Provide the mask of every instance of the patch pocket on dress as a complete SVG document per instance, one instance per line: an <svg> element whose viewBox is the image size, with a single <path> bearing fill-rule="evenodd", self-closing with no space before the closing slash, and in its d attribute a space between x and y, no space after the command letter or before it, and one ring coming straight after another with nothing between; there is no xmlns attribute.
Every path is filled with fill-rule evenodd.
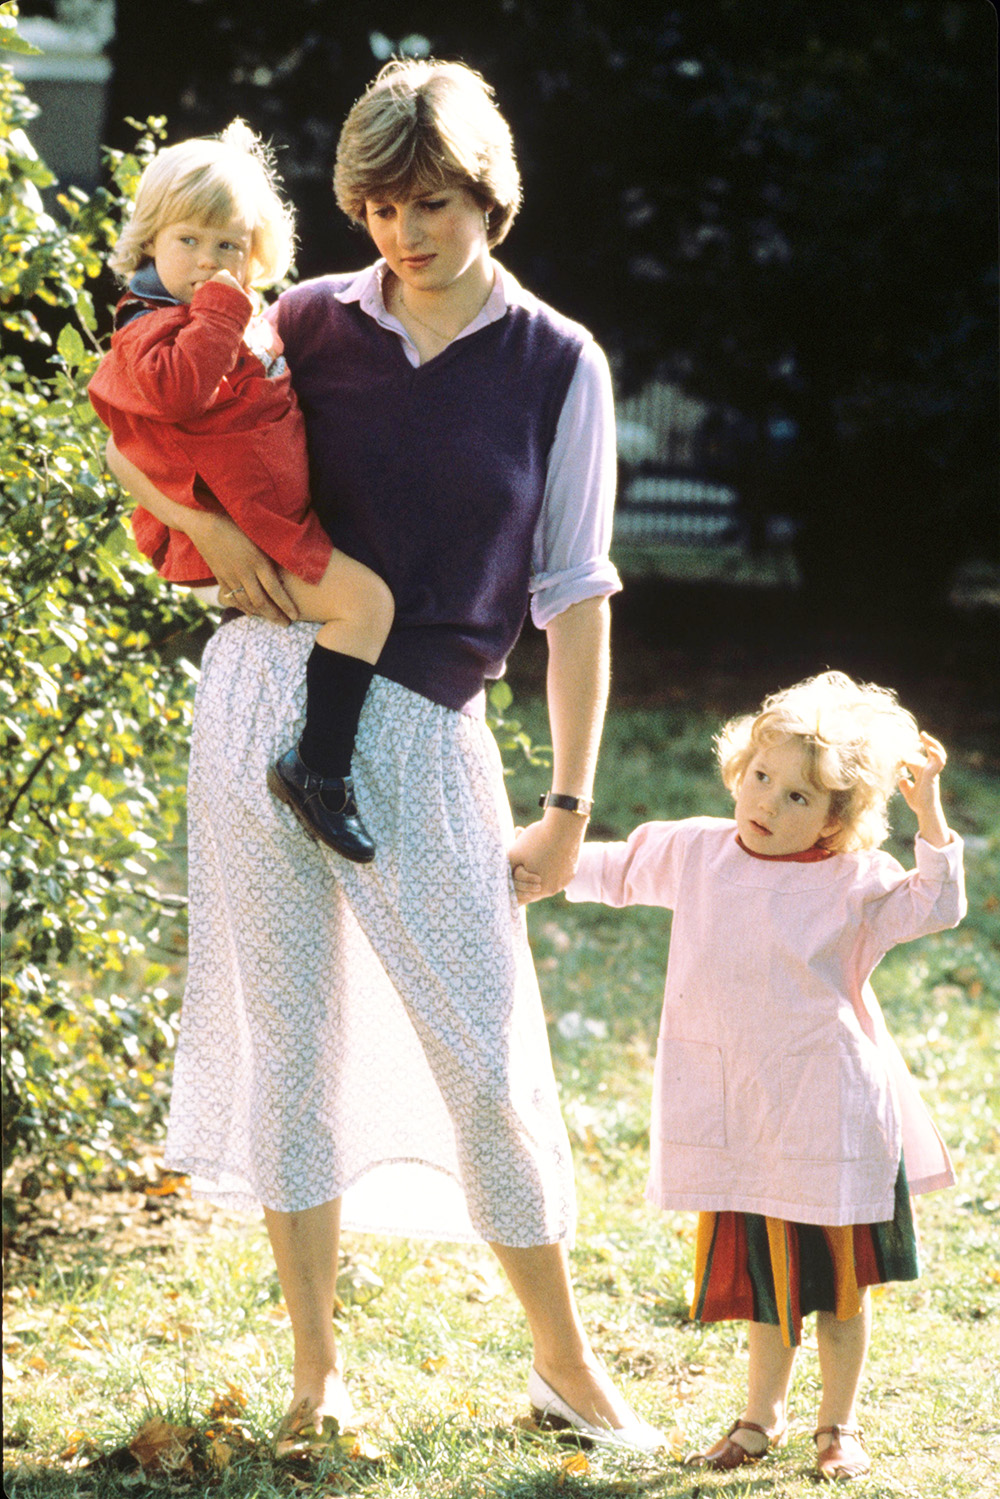
<svg viewBox="0 0 1000 1499"><path fill-rule="evenodd" d="M852 1075L849 1056L836 1047L812 1049L808 1052L784 1054L781 1059L780 1155L786 1159L829 1163L859 1159L869 1108L861 1078Z"/></svg>
<svg viewBox="0 0 1000 1499"><path fill-rule="evenodd" d="M712 1044L667 1037L661 1040L658 1059L660 1083L660 1136L663 1142L708 1148L726 1148L724 1077L721 1050Z"/></svg>

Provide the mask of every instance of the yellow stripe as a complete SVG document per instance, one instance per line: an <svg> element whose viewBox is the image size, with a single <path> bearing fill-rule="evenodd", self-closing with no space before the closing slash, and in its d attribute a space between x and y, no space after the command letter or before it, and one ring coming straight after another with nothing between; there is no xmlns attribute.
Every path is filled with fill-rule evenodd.
<svg viewBox="0 0 1000 1499"><path fill-rule="evenodd" d="M717 1214L703 1211L698 1214L696 1239L694 1287L690 1316L696 1319L702 1300L706 1273L709 1265L710 1253L714 1235Z"/></svg>
<svg viewBox="0 0 1000 1499"><path fill-rule="evenodd" d="M861 1310L861 1300L856 1278L856 1268L854 1252L854 1228L850 1225L835 1227L825 1227L824 1231L834 1264L834 1279L836 1294L836 1316L838 1320L847 1320L856 1316Z"/></svg>
<svg viewBox="0 0 1000 1499"><path fill-rule="evenodd" d="M787 1225L784 1220L766 1217L766 1223L777 1308L784 1347L794 1347L791 1310L790 1266L788 1252Z"/></svg>

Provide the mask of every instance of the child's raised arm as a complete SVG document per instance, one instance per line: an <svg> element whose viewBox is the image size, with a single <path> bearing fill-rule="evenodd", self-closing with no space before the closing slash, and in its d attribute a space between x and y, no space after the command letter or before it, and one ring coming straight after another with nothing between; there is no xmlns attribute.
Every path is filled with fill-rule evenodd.
<svg viewBox="0 0 1000 1499"><path fill-rule="evenodd" d="M941 743L925 732L921 732L920 738L926 755L922 760L907 762L899 780L899 789L907 803L917 816L919 833L930 845L941 848L952 842L952 833L947 824L941 803L939 778L948 757Z"/></svg>

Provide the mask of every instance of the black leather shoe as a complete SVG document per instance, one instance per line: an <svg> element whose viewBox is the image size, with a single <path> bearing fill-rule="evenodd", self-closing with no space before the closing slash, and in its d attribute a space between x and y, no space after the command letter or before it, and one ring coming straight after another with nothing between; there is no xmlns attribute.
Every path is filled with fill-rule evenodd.
<svg viewBox="0 0 1000 1499"><path fill-rule="evenodd" d="M292 748L267 770L267 785L272 794L291 809L309 836L333 849L351 861L363 864L371 862L375 853L375 846L358 813L352 779L321 776L310 771L300 757L297 748Z"/></svg>

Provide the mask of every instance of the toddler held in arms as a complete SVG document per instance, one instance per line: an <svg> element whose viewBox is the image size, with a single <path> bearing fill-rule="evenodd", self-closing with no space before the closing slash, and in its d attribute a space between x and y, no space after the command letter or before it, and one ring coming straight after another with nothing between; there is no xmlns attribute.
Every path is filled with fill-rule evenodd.
<svg viewBox="0 0 1000 1499"><path fill-rule="evenodd" d="M730 721L715 740L723 779L735 799L735 819L702 817L640 825L624 843L585 844L568 899L659 906L673 911L668 968L655 1071L648 1199L662 1208L699 1211L692 1317L703 1322L735 1318L749 1322L748 1396L744 1411L725 1436L687 1461L721 1471L755 1461L786 1440L788 1394L803 1316L815 1310L822 1391L815 1432L817 1476L844 1480L871 1469L857 1424L856 1401L870 1338L870 1285L917 1278L919 1270L910 1196L952 1183L950 1158L885 1023L868 978L883 955L895 945L959 924L965 909L961 842L947 826L938 789L946 753L885 690L831 671L772 695L755 715ZM908 871L879 847L888 833L886 805L896 786L917 817L916 868ZM530 895L534 878L523 868L514 873L519 892Z"/></svg>
<svg viewBox="0 0 1000 1499"><path fill-rule="evenodd" d="M282 754L268 772L268 787L291 809L309 834L354 862L369 863L375 850L355 803L350 763L361 709L394 614L393 598L382 578L332 546L309 501L305 429L276 332L258 312L253 288L282 278L290 263L294 242L292 213L279 197L268 155L248 127L238 119L217 139L191 139L159 151L142 173L133 210L109 263L129 287L116 308L113 342L89 386L90 399L119 451L162 491L155 511L137 507L132 520L136 543L166 580L195 588L218 583L218 600L254 614L260 590L255 576L240 581L217 579L198 548L231 522L279 567L280 580L301 618L321 624L307 667L306 719L298 745Z"/></svg>

